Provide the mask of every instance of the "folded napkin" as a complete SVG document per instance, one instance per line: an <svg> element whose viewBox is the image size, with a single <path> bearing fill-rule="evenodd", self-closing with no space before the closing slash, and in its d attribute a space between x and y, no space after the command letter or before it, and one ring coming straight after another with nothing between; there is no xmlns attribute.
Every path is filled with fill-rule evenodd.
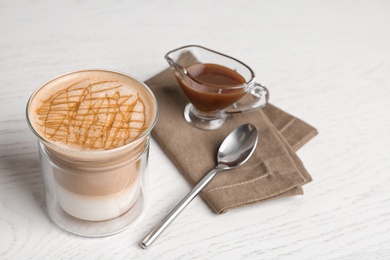
<svg viewBox="0 0 390 260"><path fill-rule="evenodd" d="M152 89L158 101L159 107L159 119L151 134L187 180L193 186L211 169L215 166L218 148L226 136L234 129L243 123L252 123L257 127L259 134L259 139L257 147L251 158L241 167L231 170L218 173L214 178L202 191L201 195L215 213L220 214L234 208L261 202L272 199L302 194L304 193L301 186L313 180L294 151L296 151L318 133L316 129L299 119L270 104L260 110L233 115L221 129L210 131L201 130L191 126L184 119L183 114L184 108L188 102L169 68L146 81L147 85ZM187 59L194 58L188 55Z"/></svg>

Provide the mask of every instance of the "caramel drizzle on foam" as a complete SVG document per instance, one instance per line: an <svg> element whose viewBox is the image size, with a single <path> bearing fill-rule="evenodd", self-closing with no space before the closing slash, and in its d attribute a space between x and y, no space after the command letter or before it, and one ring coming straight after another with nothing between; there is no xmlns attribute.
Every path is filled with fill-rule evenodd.
<svg viewBox="0 0 390 260"><path fill-rule="evenodd" d="M40 124L43 129L44 135L49 140L79 147L86 149L112 149L123 145L139 136L145 129L146 114L145 113L145 106L141 97L137 94L123 94L118 90L123 86L117 82L109 81L102 81L93 83L82 81L74 84L54 94L46 100L44 100L42 106L36 110ZM87 84L87 87L83 87L78 84Z"/></svg>

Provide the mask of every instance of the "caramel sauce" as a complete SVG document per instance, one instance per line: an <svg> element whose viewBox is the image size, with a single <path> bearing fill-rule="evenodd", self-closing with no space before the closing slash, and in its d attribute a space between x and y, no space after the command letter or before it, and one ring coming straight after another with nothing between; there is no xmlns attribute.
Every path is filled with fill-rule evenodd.
<svg viewBox="0 0 390 260"><path fill-rule="evenodd" d="M221 110L233 104L246 94L244 85L245 79L240 74L233 70L222 65L206 63L204 64L200 63L198 64L194 64L186 68L188 74L188 78L181 78L177 77L177 79L187 97L190 101L199 111L210 112Z"/></svg>
<svg viewBox="0 0 390 260"><path fill-rule="evenodd" d="M146 115L144 102L137 92L131 93L121 90L123 84L113 81L108 81L90 82L87 80L75 83L52 95L47 99L43 101L42 105L37 109L36 113L38 117L39 125L43 128L44 137L52 141L75 146L85 149L112 149L123 145L137 138L145 129Z"/></svg>

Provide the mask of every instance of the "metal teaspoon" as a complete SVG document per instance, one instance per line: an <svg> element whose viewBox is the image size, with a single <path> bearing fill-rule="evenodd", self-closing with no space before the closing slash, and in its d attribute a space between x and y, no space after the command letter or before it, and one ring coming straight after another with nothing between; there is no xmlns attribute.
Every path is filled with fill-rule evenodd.
<svg viewBox="0 0 390 260"><path fill-rule="evenodd" d="M200 192L211 180L217 173L221 171L233 169L245 163L250 158L254 151L258 140L258 132L255 126L251 124L244 124L232 131L224 140L219 148L217 158L217 165L200 180L194 187L178 204L144 239L141 243L141 247L144 249L148 248L164 230Z"/></svg>

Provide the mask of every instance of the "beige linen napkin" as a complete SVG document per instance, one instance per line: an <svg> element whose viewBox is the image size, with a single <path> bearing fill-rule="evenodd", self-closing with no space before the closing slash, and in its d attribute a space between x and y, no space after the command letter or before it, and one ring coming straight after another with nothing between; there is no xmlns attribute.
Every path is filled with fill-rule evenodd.
<svg viewBox="0 0 390 260"><path fill-rule="evenodd" d="M198 182L206 173L216 165L216 158L218 149L221 143L230 132L241 124L248 123L254 124L259 132L259 140L256 150L248 162L236 169L218 173L215 177L204 189L201 194L210 207L219 215L231 209L272 199L277 198L303 194L301 186L311 181L310 176L295 152L310 139L317 134L316 129L297 118L290 115L270 104L261 110L233 115L221 129L210 131L201 130L193 127L185 122L183 115L184 106L188 103L170 70L167 69L146 81L156 96L159 106L159 118L152 135L169 157L192 186Z"/></svg>

